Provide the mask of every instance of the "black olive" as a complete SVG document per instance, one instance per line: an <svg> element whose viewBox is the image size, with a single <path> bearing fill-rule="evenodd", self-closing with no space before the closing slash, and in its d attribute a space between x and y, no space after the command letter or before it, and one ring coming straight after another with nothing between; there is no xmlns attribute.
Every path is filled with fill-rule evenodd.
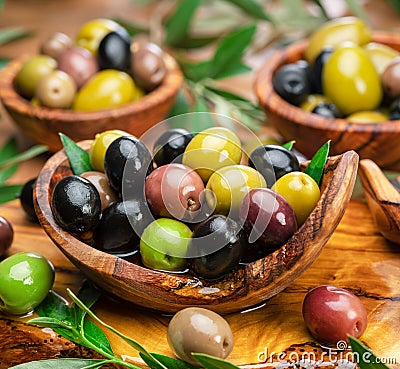
<svg viewBox="0 0 400 369"><path fill-rule="evenodd" d="M191 269L193 274L201 278L212 280L221 278L238 265L242 257L246 244L246 238L240 225L235 221L222 215L214 215L199 224L194 230L189 245L189 250L188 255L193 256L190 261Z"/></svg>
<svg viewBox="0 0 400 369"><path fill-rule="evenodd" d="M311 112L315 114L317 114L327 118L332 118L334 119L343 117L342 113L339 110L335 104L327 102L322 102L317 104Z"/></svg>
<svg viewBox="0 0 400 369"><path fill-rule="evenodd" d="M145 199L138 198L120 202L115 202L111 204L104 210L100 221L93 233L93 246L100 250L123 257L129 256L137 252L139 247L140 237L146 227L153 219Z"/></svg>
<svg viewBox="0 0 400 369"><path fill-rule="evenodd" d="M22 188L20 195L20 203L22 208L27 215L29 219L35 222L38 222L38 220L34 207L33 193L36 180L36 178L32 178L26 182Z"/></svg>
<svg viewBox="0 0 400 369"><path fill-rule="evenodd" d="M389 120L399 120L400 118L400 99L396 99L390 106L389 113Z"/></svg>
<svg viewBox="0 0 400 369"><path fill-rule="evenodd" d="M98 55L97 57L98 61L99 69L114 69L124 71L128 70L130 66L130 37L127 31L120 29L121 30L109 32L100 42L98 49Z"/></svg>
<svg viewBox="0 0 400 369"><path fill-rule="evenodd" d="M99 193L93 184L84 178L74 175L62 178L54 188L51 201L53 214L59 225L67 231L80 233L92 230L97 224L100 218L101 212L101 201Z"/></svg>
<svg viewBox="0 0 400 369"><path fill-rule="evenodd" d="M300 170L299 162L295 154L291 151L281 146L275 145L265 145L257 148L251 153L249 161L249 166L255 169L262 174L266 181L269 188L271 188L275 181L287 173Z"/></svg>
<svg viewBox="0 0 400 369"><path fill-rule="evenodd" d="M323 68L330 57L334 50L331 46L326 48L324 48L316 58L310 68L310 79L313 93L319 94L323 94L322 77Z"/></svg>
<svg viewBox="0 0 400 369"><path fill-rule="evenodd" d="M138 194L142 194L144 190L145 177L152 171L153 165L151 155L144 143L138 139L132 136L122 136L113 141L106 150L104 162L104 170L111 187L119 194L124 196L124 199L129 198L136 198Z"/></svg>
<svg viewBox="0 0 400 369"><path fill-rule="evenodd" d="M174 162L175 163L182 163L182 156L187 146L194 136L193 134L184 129L176 128L178 129L171 129L163 133L157 140L154 145L153 151L155 163L160 166Z"/></svg>
<svg viewBox="0 0 400 369"><path fill-rule="evenodd" d="M284 100L294 105L300 105L311 92L311 88L309 80L309 70L304 63L293 63L291 64L287 64L280 67L273 77L272 83L275 90Z"/></svg>

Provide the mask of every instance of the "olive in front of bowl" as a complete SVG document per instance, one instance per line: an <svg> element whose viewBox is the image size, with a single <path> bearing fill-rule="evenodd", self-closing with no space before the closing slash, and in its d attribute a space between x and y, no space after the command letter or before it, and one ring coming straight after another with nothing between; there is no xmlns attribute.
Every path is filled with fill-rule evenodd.
<svg viewBox="0 0 400 369"><path fill-rule="evenodd" d="M38 221L36 213L34 208L34 204L33 193L36 180L36 177L27 181L23 186L19 197L21 206L24 211L27 215L30 220L34 221Z"/></svg>
<svg viewBox="0 0 400 369"><path fill-rule="evenodd" d="M309 79L309 73L308 68L305 68L301 63L293 63L281 66L273 76L272 83L275 90L283 99L292 104L297 106L301 104L311 92L311 87Z"/></svg>
<svg viewBox="0 0 400 369"><path fill-rule="evenodd" d="M207 309L195 307L190 307L181 310L173 316L168 326L168 331L167 336L169 345L177 357L193 365L200 366L191 353L199 353L211 355L219 358L224 359L229 355L233 348L234 343L234 339L232 331L227 321L217 313Z"/></svg>
<svg viewBox="0 0 400 369"><path fill-rule="evenodd" d="M130 37L128 33L122 26L119 30L108 33L100 42L98 49L97 59L98 63L100 69L114 69L124 71L128 70L130 65Z"/></svg>
<svg viewBox="0 0 400 369"><path fill-rule="evenodd" d="M146 176L152 171L153 164L151 154L143 142L133 136L122 136L115 139L107 148L104 159L104 170L111 187L119 194L129 197L136 197L138 193L143 193Z"/></svg>
<svg viewBox="0 0 400 369"><path fill-rule="evenodd" d="M264 145L257 148L251 153L248 165L261 173L266 181L268 187L272 187L276 180L288 173L294 171L299 171L300 169L299 162L295 154L291 151L279 145Z"/></svg>
<svg viewBox="0 0 400 369"><path fill-rule="evenodd" d="M67 231L79 233L91 230L98 224L101 213L101 201L100 196L95 186L88 180L79 176L73 175L62 178L54 188L51 201L52 212L58 224Z"/></svg>
<svg viewBox="0 0 400 369"><path fill-rule="evenodd" d="M161 135L156 141L153 148L154 162L159 166L160 166L174 162L175 163L182 163L182 156L187 146L194 136L193 134L186 130L181 128L177 128L168 130Z"/></svg>
<svg viewBox="0 0 400 369"><path fill-rule="evenodd" d="M365 307L359 298L348 291L344 289L333 286L319 286L309 291L304 299L302 307L302 312L305 324L312 335L317 339L319 343L335 347L339 341L348 341L348 335L358 338L362 335L367 326L367 312Z"/></svg>
<svg viewBox="0 0 400 369"><path fill-rule="evenodd" d="M14 231L12 226L10 222L6 219L4 217L0 216L0 256L3 256L11 246L12 243L14 238Z"/></svg>
<svg viewBox="0 0 400 369"><path fill-rule="evenodd" d="M125 201L112 202L103 212L101 219L97 226L93 232L93 246L102 251L122 257L131 255L138 251L139 247L140 237L146 227L153 219L144 198L138 198Z"/></svg>
<svg viewBox="0 0 400 369"><path fill-rule="evenodd" d="M220 215L214 215L195 226L189 245L189 249L188 256L191 256L190 264L190 268L195 275L203 279L212 280L220 279L228 273L239 264L244 252L246 244L246 237L239 223L230 218Z"/></svg>

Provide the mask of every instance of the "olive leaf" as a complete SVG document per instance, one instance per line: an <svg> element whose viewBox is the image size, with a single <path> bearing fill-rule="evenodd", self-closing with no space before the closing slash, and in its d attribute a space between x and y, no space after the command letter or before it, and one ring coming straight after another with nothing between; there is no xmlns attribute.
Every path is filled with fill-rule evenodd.
<svg viewBox="0 0 400 369"><path fill-rule="evenodd" d="M19 195L22 189L23 185L19 184L20 185L4 185L0 186L0 204L15 200Z"/></svg>
<svg viewBox="0 0 400 369"><path fill-rule="evenodd" d="M192 365L181 360L167 356L162 355L154 353L150 354L155 357L158 361L162 363L169 369L198 369L198 367ZM144 362L151 368L149 369L160 369L159 365L152 362L145 356L139 353Z"/></svg>
<svg viewBox="0 0 400 369"><path fill-rule="evenodd" d="M85 172L93 170L91 165L89 154L84 150L80 147L72 140L67 136L60 132L60 138L72 170L75 175L80 175Z"/></svg>
<svg viewBox="0 0 400 369"><path fill-rule="evenodd" d="M287 149L287 150L291 150L293 147L295 143L295 141L293 140L288 142L287 142L281 145L283 147Z"/></svg>
<svg viewBox="0 0 400 369"><path fill-rule="evenodd" d="M313 157L304 172L314 179L317 184L319 185L323 174L325 165L327 160L330 146L330 140L328 140L325 144L320 147L320 148Z"/></svg>
<svg viewBox="0 0 400 369"><path fill-rule="evenodd" d="M99 368L104 365L111 362L110 360L96 359L85 359L65 358L60 359L55 359L35 361L29 362L11 367L11 368L16 369L55 369L53 368L62 369L80 369Z"/></svg>
<svg viewBox="0 0 400 369"><path fill-rule="evenodd" d="M389 369L389 367L381 362L372 352L370 349L369 349L357 339L351 336L348 336L349 342L353 353L357 353L357 359L358 357L357 363L360 369Z"/></svg>
<svg viewBox="0 0 400 369"><path fill-rule="evenodd" d="M23 28L19 27L3 27L5 28L0 28L0 46L18 39L23 38L29 36L33 34L31 31L28 31ZM1 8L1 3L0 6Z"/></svg>
<svg viewBox="0 0 400 369"><path fill-rule="evenodd" d="M19 163L23 161L31 159L47 151L49 147L42 145L36 145L21 153L7 159L0 159L0 169L8 168L9 167Z"/></svg>
<svg viewBox="0 0 400 369"><path fill-rule="evenodd" d="M190 111L190 105L188 101L186 96L182 90L179 90L177 95L173 106L169 112L167 117L171 117L183 114L189 113ZM178 128L180 127L175 127Z"/></svg>
<svg viewBox="0 0 400 369"><path fill-rule="evenodd" d="M18 149L17 142L15 137L8 139L8 141L0 148L0 156L3 160L12 158L18 154ZM16 172L17 168L17 164L15 164L3 169L0 169L0 184L4 183L7 179L8 179Z"/></svg>
<svg viewBox="0 0 400 369"><path fill-rule="evenodd" d="M222 359L211 356L206 354L194 353L192 354L199 363L206 369L240 369L239 367L229 362Z"/></svg>
<svg viewBox="0 0 400 369"><path fill-rule="evenodd" d="M273 23L273 19L266 13L260 4L253 0L225 0L236 6L249 15L257 19L268 21L268 22Z"/></svg>

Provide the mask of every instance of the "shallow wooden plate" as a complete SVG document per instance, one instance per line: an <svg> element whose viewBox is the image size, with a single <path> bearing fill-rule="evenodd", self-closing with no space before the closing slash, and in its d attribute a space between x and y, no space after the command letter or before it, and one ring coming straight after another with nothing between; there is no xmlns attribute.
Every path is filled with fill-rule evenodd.
<svg viewBox="0 0 400 369"><path fill-rule="evenodd" d="M35 207L41 224L48 235L63 253L90 279L102 288L112 294L146 308L167 312L175 312L187 306L202 306L220 313L227 313L241 311L261 303L280 292L302 274L316 259L341 220L353 190L358 164L358 155L352 151L328 159L321 184L321 197L316 207L303 225L283 247L264 258L247 265L242 265L218 282L207 282L186 274L165 273L148 269L143 266L97 250L85 244L64 230L56 223L51 210L51 197L54 186L62 177L72 174L64 151L59 151L48 160L38 176L35 191ZM86 150L90 148L91 141L83 141L79 145Z"/></svg>

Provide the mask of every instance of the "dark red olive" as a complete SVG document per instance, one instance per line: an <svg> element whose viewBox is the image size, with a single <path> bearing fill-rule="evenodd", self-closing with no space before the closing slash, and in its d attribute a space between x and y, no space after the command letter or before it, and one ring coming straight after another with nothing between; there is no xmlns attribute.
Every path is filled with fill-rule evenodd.
<svg viewBox="0 0 400 369"><path fill-rule="evenodd" d="M311 334L322 344L335 347L341 341L347 342L347 334L359 339L367 327L367 312L365 307L359 298L348 291L344 289L332 286L319 286L309 291L304 299L302 308L303 316L306 325Z"/></svg>
<svg viewBox="0 0 400 369"><path fill-rule="evenodd" d="M6 219L0 216L0 256L6 255L5 254L10 247L13 241L14 235L13 227L12 226L10 222Z"/></svg>

